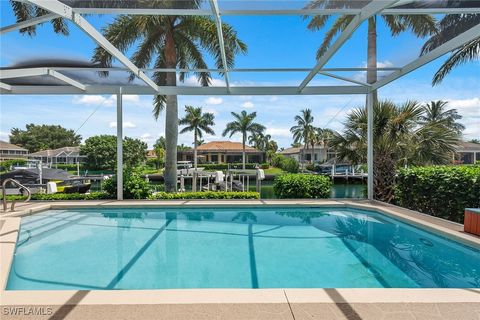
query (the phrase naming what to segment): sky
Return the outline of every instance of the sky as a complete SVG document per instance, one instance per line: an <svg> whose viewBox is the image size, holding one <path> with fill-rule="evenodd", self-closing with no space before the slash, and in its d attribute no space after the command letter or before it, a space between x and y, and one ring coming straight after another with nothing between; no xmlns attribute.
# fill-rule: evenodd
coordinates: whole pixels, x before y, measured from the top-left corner
<svg viewBox="0 0 480 320"><path fill-rule="evenodd" d="M289 147L292 142L292 136L289 130L294 123L293 119L302 109L309 108L313 111L314 125L341 131L346 116L352 108L364 106L365 95L297 96L278 96L179 96L179 115L183 115L185 105L199 106L215 115L215 135L204 136L205 141L227 140L220 135L228 122L232 120L231 112L257 112L257 121L267 127L266 131L282 147ZM0 95L0 140L7 140L11 128L24 128L27 123L44 124L59 124L69 129L73 129L85 139L96 134L116 134L116 96L74 95ZM312 32L306 29L307 22L298 16L223 16L223 22L231 24L238 33L238 37L248 45L248 54L236 57L235 66L239 68L312 68L316 63L315 54L324 36L324 30ZM456 69L439 85L432 87L431 83L432 77L447 55L378 90L379 98L401 103L412 100L424 103L434 100L445 100L463 116L462 123L466 126L464 140L480 139L480 61L472 62ZM0 37L0 66L7 67L29 59L62 58L89 61L96 44L75 26L69 25L71 35L67 37L53 33L51 25L47 23L39 27L34 38L13 31ZM151 147L157 138L165 133L164 112L156 121L152 114L152 96L133 96L124 96L124 135L145 141ZM382 22L378 23L378 66L401 67L416 58L425 39L418 39L407 32L393 38ZM362 25L325 67L364 67L366 63L366 26ZM276 85L286 86L299 85L307 73L302 72L288 73L230 73L230 80L233 86ZM15 20L8 1L0 0L2 26L13 24ZM99 30L114 20L115 16L100 15L85 17ZM314 78L310 85L344 85L349 83L319 75ZM194 135L188 133L179 135L179 144L192 145ZM360 80L366 79L364 73L337 73ZM221 75L213 74L213 86L225 85ZM199 85L194 76L188 76L184 85ZM215 68L210 56L206 59L210 67ZM241 136L234 136L229 140L240 141ZM300 8L304 2L299 1L296 5ZM127 77L122 72L116 77ZM127 56L133 51L129 49Z"/></svg>

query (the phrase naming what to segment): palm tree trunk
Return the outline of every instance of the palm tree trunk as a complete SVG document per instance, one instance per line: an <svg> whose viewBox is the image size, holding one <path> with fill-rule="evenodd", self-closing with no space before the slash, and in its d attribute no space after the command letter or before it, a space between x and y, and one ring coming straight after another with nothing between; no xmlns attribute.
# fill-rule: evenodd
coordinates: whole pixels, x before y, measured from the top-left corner
<svg viewBox="0 0 480 320"><path fill-rule="evenodd" d="M195 129L194 131L194 168L196 172L197 169L197 133Z"/></svg>
<svg viewBox="0 0 480 320"><path fill-rule="evenodd" d="M243 147L242 154L242 169L245 170L246 166L246 154L245 150L246 138L246 133L243 133L242 138L242 149Z"/></svg>
<svg viewBox="0 0 480 320"><path fill-rule="evenodd" d="M377 45L376 22L376 18L375 16L368 19L368 36L367 59L367 83L371 84L377 81ZM378 98L376 89L373 93L373 100L375 104Z"/></svg>
<svg viewBox="0 0 480 320"><path fill-rule="evenodd" d="M166 150L165 171L164 175L165 183L165 192L176 192L177 188L177 155L178 133L178 103L176 95L169 95L166 99L166 119L165 128ZM167 68L176 68L176 51L172 32L168 32L166 37L165 52ZM171 72L166 75L166 86L176 86L176 73Z"/></svg>
<svg viewBox="0 0 480 320"><path fill-rule="evenodd" d="M314 163L315 147L314 141L312 144L311 162L312 164Z"/></svg>

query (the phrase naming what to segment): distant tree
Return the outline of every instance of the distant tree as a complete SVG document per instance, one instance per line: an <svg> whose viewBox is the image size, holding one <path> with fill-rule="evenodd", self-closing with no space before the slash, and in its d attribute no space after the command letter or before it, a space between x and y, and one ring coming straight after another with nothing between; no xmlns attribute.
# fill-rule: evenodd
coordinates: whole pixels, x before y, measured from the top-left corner
<svg viewBox="0 0 480 320"><path fill-rule="evenodd" d="M461 120L462 116L458 114L457 109L447 109L448 101L437 100L439 101L432 101L424 106L424 114L420 118L421 121L427 124L430 123L437 123L455 131L460 134L465 128L462 124L457 122L457 120Z"/></svg>
<svg viewBox="0 0 480 320"><path fill-rule="evenodd" d="M291 144L291 147L294 148L300 148L302 147L302 143L298 142L295 142Z"/></svg>
<svg viewBox="0 0 480 320"><path fill-rule="evenodd" d="M154 149L161 148L165 150L166 148L166 141L164 137L162 136L160 136L156 141L154 145Z"/></svg>
<svg viewBox="0 0 480 320"><path fill-rule="evenodd" d="M74 131L69 129L64 128L59 125L44 125L26 124L26 131L18 128L13 128L9 137L10 139L10 143L21 146L31 152L36 152L40 150L61 148L62 147L67 147L78 146L82 139L80 135L76 135Z"/></svg>
<svg viewBox="0 0 480 320"><path fill-rule="evenodd" d="M468 141L471 143L480 144L480 139L472 139Z"/></svg>
<svg viewBox="0 0 480 320"><path fill-rule="evenodd" d="M198 139L203 137L203 133L214 135L215 133L211 126L215 126L214 119L214 113L203 113L201 107L185 106L185 110L186 114L183 118L179 120L179 124L185 126L180 132L181 134L186 132L193 131L194 133L194 168L197 169L197 153Z"/></svg>
<svg viewBox="0 0 480 320"><path fill-rule="evenodd" d="M242 168L245 169L246 156L245 149L246 141L247 143L248 134L253 134L262 132L266 129L264 126L253 121L256 117L256 111L249 114L244 110L240 113L231 112L232 116L236 119L234 121L227 123L226 128L221 135L225 136L229 134L230 138L235 133L242 133L242 144L243 148L242 155Z"/></svg>
<svg viewBox="0 0 480 320"><path fill-rule="evenodd" d="M313 143L314 145L315 132L315 128L313 125L314 118L312 115L312 111L313 110L309 109L302 110L300 115L296 115L294 119L297 123L294 127L293 125L290 130L293 135L294 141L296 143L300 143L303 141L304 145L304 149L308 149L309 145ZM312 146L312 163L314 158L314 149Z"/></svg>
<svg viewBox="0 0 480 320"><path fill-rule="evenodd" d="M81 154L86 156L87 158L86 164L89 169L98 170L113 170L116 166L116 137L113 135L97 135L89 138L85 140L85 144L81 146ZM124 144L123 151L123 162L126 167L135 167L143 163L146 159L147 144L138 139L136 139L125 137L123 143Z"/></svg>
<svg viewBox="0 0 480 320"><path fill-rule="evenodd" d="M165 138L161 136L161 137L158 138L153 146L153 149L155 153L156 159L156 164L157 168L161 168L164 166L165 162Z"/></svg>
<svg viewBox="0 0 480 320"><path fill-rule="evenodd" d="M186 145L182 143L182 144L177 146L177 151L185 151L192 150L192 147Z"/></svg>

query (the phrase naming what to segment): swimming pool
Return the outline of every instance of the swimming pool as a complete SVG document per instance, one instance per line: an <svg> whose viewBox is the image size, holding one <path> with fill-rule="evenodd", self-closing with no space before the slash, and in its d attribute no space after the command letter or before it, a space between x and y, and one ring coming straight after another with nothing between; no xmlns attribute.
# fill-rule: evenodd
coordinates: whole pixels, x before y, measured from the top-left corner
<svg viewBox="0 0 480 320"><path fill-rule="evenodd" d="M398 288L480 288L480 251L401 222L376 212L345 208L307 207L233 207L227 208L95 208L46 211L22 218L20 232L6 290L42 290L73 289L96 290L123 289L207 288L367 288L373 287Z"/></svg>

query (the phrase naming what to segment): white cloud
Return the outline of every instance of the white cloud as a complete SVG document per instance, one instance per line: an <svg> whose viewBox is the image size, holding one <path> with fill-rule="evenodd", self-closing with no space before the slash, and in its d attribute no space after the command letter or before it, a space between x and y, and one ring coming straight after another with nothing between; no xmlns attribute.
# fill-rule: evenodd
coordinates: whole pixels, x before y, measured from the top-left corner
<svg viewBox="0 0 480 320"><path fill-rule="evenodd" d="M223 103L223 99L219 97L210 97L205 100L205 104L210 105L219 105Z"/></svg>
<svg viewBox="0 0 480 320"><path fill-rule="evenodd" d="M136 126L133 122L129 121L125 121L127 122L123 122L123 128L135 128ZM110 128L115 128L117 127L117 123L115 122L110 122L109 125Z"/></svg>
<svg viewBox="0 0 480 320"><path fill-rule="evenodd" d="M250 109L254 107L254 105L251 101L247 101L241 104L241 105L243 108Z"/></svg>
<svg viewBox="0 0 480 320"><path fill-rule="evenodd" d="M184 79L183 85L188 86L201 86L200 82L198 81L197 77L192 75ZM225 80L213 78L212 77L210 86L219 87L226 86ZM182 85L181 81L180 83L177 76L177 83L179 83L179 85Z"/></svg>
<svg viewBox="0 0 480 320"><path fill-rule="evenodd" d="M274 128L268 127L266 130L266 134L270 134L273 137L291 137L292 135L289 129L287 128Z"/></svg>
<svg viewBox="0 0 480 320"><path fill-rule="evenodd" d="M9 141L9 132L6 132L0 131L0 140L7 142Z"/></svg>
<svg viewBox="0 0 480 320"><path fill-rule="evenodd" d="M97 105L114 106L116 103L116 97L113 95L109 96L108 98L104 96L100 95L84 95L82 96L75 96L73 100L74 105L75 104L96 105Z"/></svg>
<svg viewBox="0 0 480 320"><path fill-rule="evenodd" d="M128 102L137 104L140 103L140 97L137 95L123 95L122 98L123 102Z"/></svg>
<svg viewBox="0 0 480 320"><path fill-rule="evenodd" d="M145 133L141 135L140 138L142 139L146 139L151 137L151 134L149 133Z"/></svg>

